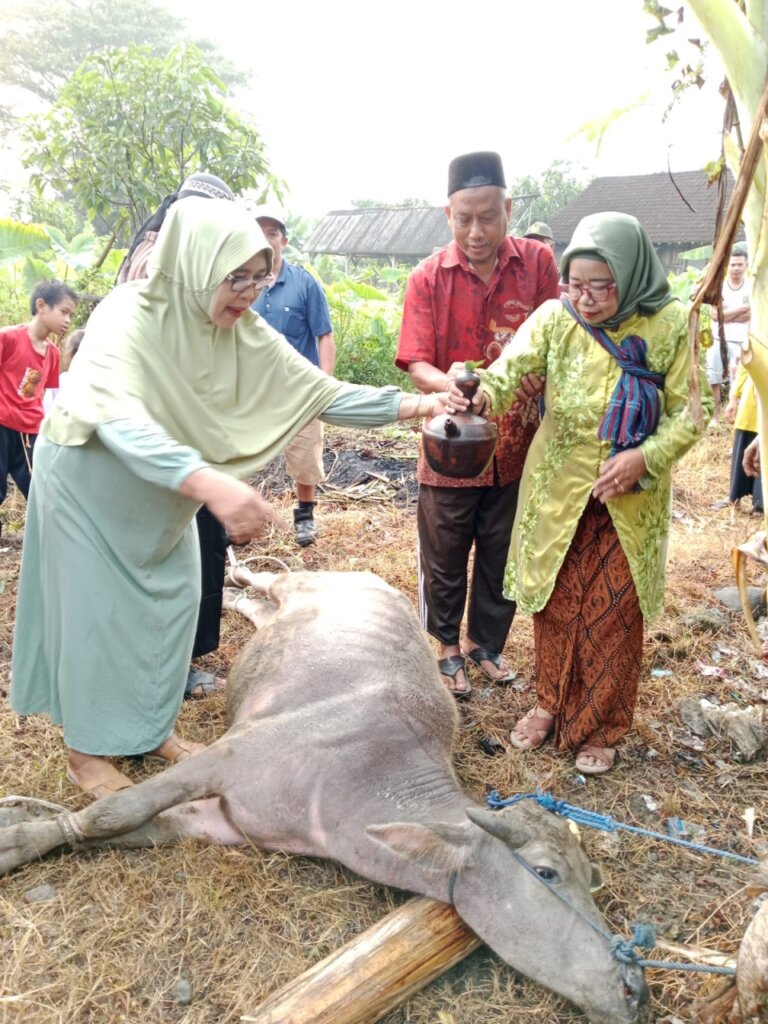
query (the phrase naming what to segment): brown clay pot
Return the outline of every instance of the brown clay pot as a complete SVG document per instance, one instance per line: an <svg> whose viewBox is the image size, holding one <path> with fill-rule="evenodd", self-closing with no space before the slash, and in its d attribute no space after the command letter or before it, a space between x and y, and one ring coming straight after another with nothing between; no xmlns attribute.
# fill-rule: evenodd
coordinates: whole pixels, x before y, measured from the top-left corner
<svg viewBox="0 0 768 1024"><path fill-rule="evenodd" d="M427 462L436 473L452 478L470 478L480 475L489 465L495 450L497 439L497 426L470 412L440 415L425 423L422 432L422 441ZM466 398L472 399L481 380L477 374L466 371L457 376L455 382Z"/></svg>

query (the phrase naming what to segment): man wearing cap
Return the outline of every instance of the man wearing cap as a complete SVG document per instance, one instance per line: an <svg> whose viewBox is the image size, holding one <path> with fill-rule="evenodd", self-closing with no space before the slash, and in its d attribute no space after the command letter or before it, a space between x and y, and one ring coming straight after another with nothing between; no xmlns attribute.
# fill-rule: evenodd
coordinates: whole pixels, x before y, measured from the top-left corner
<svg viewBox="0 0 768 1024"><path fill-rule="evenodd" d="M329 375L333 374L335 359L335 345L327 300L321 285L309 272L282 259L288 239L284 213L269 207L259 207L256 211L256 218L273 250L273 284L260 292L252 308L289 341L298 352ZM322 457L323 437L322 422L315 420L301 431L285 448L286 470L296 484L297 506L294 510L294 524L297 543L303 547L315 542L317 535L314 513L316 501L316 487L325 477Z"/></svg>
<svg viewBox="0 0 768 1024"><path fill-rule="evenodd" d="M506 235L511 208L499 155L483 151L458 157L450 163L446 213L454 240L421 263L408 279L396 363L423 393L442 392L468 359L490 365L526 318L545 301L559 296L558 275L551 249L537 241L514 238ZM437 475L420 455L417 518L419 545L419 600L423 626L440 642L439 668L447 688L459 698L470 694L464 658L494 682L508 682L512 678L501 657L516 607L502 595L503 576L526 452L539 421L537 400L529 398L498 419L498 446L491 466L479 478L455 479ZM463 646L460 642L460 627L468 594L467 625ZM472 575L468 582L468 561L473 542L475 551Z"/></svg>
<svg viewBox="0 0 768 1024"><path fill-rule="evenodd" d="M536 222L530 225L523 237L540 241L549 246L554 254L555 242L552 230L549 225L543 222Z"/></svg>

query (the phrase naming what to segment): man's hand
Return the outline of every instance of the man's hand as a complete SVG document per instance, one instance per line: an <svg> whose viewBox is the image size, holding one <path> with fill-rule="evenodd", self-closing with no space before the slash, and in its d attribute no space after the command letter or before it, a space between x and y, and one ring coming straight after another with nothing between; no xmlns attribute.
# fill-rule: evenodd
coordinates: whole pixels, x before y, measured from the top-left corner
<svg viewBox="0 0 768 1024"><path fill-rule="evenodd" d="M724 411L724 416L728 423L733 423L735 418L739 403L739 398L735 395L731 395L728 403Z"/></svg>
<svg viewBox="0 0 768 1024"><path fill-rule="evenodd" d="M759 437L756 437L747 447L744 452L742 463L742 467L745 473L751 477L759 477L761 474L761 464L759 442Z"/></svg>
<svg viewBox="0 0 768 1024"><path fill-rule="evenodd" d="M532 372L524 376L515 392L516 397L518 402L525 402L542 394L545 388L546 376L540 376Z"/></svg>

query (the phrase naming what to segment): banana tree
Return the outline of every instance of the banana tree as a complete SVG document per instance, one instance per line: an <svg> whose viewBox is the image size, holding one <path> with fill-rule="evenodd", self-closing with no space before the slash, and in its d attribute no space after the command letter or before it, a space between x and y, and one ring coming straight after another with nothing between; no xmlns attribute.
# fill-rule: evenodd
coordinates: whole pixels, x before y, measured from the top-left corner
<svg viewBox="0 0 768 1024"><path fill-rule="evenodd" d="M768 233L768 205L766 191L768 176L768 0L688 0L688 5L723 65L738 116L724 133L723 146L725 159L737 180L731 207L741 207L749 255L749 270L752 282L749 346L742 359L755 384L759 407L761 455L764 495L768 468ZM764 532L734 550L734 563L749 631L757 646L761 646L747 602L746 557L752 557L768 566L768 554ZM715 252L713 273L720 270L720 263L727 255L727 249L720 243ZM646 9L653 7L662 24L671 13L646 0ZM735 229L735 215L723 227L723 242Z"/></svg>
<svg viewBox="0 0 768 1024"><path fill-rule="evenodd" d="M29 224L0 217L0 312L3 322L9 322L25 315L26 299L38 281L54 278L67 281L78 291L86 290L104 294L113 284L117 269L124 252L112 249L106 261L101 260L99 279L94 279L94 268L99 262L103 245L91 232L82 232L69 239L56 226Z"/></svg>

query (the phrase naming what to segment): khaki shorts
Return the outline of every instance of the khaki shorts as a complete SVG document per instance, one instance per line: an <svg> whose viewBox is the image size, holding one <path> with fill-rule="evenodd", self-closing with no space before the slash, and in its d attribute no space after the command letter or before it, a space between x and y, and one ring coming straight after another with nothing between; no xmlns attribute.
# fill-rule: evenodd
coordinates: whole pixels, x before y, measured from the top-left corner
<svg viewBox="0 0 768 1024"><path fill-rule="evenodd" d="M323 423L319 420L314 420L301 430L288 444L285 449L285 457L287 473L297 484L315 485L322 482L325 478L322 455L323 451Z"/></svg>

